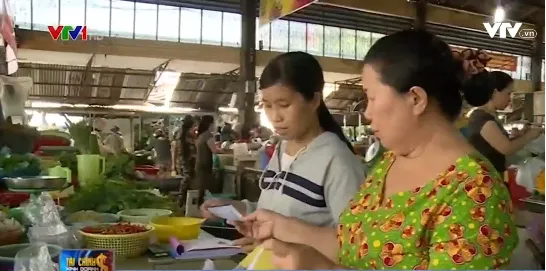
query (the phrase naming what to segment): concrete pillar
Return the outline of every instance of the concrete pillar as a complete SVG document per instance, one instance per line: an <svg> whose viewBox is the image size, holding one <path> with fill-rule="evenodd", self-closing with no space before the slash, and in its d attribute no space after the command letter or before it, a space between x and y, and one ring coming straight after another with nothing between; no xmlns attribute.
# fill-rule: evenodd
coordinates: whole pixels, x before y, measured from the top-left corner
<svg viewBox="0 0 546 271"><path fill-rule="evenodd" d="M256 113L254 110L254 98L256 94L256 76L255 72L256 68L256 30L257 0L241 0L241 6L242 20L240 70L240 80L243 84L238 93L238 104L239 122L242 123L241 135L246 136L252 124L256 123Z"/></svg>
<svg viewBox="0 0 546 271"><path fill-rule="evenodd" d="M544 53L544 49L542 41L544 40L544 25L536 26L537 34L533 42L533 48L531 54L531 77L532 87L533 91L539 91L541 85L542 63L542 56ZM529 94L525 95L524 110L524 118L529 121L534 121L534 97L533 92Z"/></svg>
<svg viewBox="0 0 546 271"><path fill-rule="evenodd" d="M7 69L6 52L4 44L4 41L1 35L0 36L0 75L7 75ZM0 125L4 122L4 118L1 103L0 106Z"/></svg>
<svg viewBox="0 0 546 271"><path fill-rule="evenodd" d="M415 11L414 24L414 28L419 29L425 29L426 27L427 4L427 0L414 0Z"/></svg>

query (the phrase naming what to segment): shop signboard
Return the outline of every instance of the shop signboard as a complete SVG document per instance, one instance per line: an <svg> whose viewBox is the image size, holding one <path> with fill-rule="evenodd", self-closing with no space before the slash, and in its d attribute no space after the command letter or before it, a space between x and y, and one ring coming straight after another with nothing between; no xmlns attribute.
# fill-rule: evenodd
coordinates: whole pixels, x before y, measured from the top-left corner
<svg viewBox="0 0 546 271"><path fill-rule="evenodd" d="M319 0L260 0L260 11L259 18L260 26L265 25L277 19L281 18L297 11L301 9L306 7L311 4Z"/></svg>

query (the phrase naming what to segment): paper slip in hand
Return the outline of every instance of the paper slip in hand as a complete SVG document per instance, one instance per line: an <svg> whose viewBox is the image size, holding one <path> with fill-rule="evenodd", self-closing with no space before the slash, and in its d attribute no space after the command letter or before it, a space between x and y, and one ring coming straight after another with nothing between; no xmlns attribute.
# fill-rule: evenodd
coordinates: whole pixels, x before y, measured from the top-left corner
<svg viewBox="0 0 546 271"><path fill-rule="evenodd" d="M242 216L238 210L236 209L231 205L224 205L226 206L209 207L207 210L216 216L227 220L230 221L238 221L242 219Z"/></svg>

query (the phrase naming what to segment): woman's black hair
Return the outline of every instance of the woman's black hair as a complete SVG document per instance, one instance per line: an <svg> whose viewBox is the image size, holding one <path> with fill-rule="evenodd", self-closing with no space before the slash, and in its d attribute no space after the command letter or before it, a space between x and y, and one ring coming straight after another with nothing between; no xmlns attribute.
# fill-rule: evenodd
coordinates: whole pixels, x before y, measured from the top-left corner
<svg viewBox="0 0 546 271"><path fill-rule="evenodd" d="M209 130L210 126L214 123L214 117L209 115L206 115L201 118L201 119L198 126L197 131L198 136Z"/></svg>
<svg viewBox="0 0 546 271"><path fill-rule="evenodd" d="M192 117L188 115L189 116L184 117L181 128L181 138L184 139L189 131L193 126L194 125L194 121Z"/></svg>
<svg viewBox="0 0 546 271"><path fill-rule="evenodd" d="M481 72L472 76L464 85L462 90L465 98L468 103L472 106L481 106L485 104L490 101L495 91L504 91L508 86L514 82L514 79L508 74L503 72L497 71L489 72L485 70Z"/></svg>
<svg viewBox="0 0 546 271"><path fill-rule="evenodd" d="M464 75L463 67L461 61L456 61L450 48L446 43L434 35L424 30L411 29L398 32L380 39L371 47L364 60L364 64L371 65L376 72L380 75L382 83L390 86L400 93L406 93L413 87L420 87L426 91L427 95L436 101L445 116L452 121L459 116L463 103L462 96L460 92Z"/></svg>
<svg viewBox="0 0 546 271"><path fill-rule="evenodd" d="M290 52L279 55L270 61L263 71L259 81L259 88L262 89L268 88L274 85L279 84L289 87L301 94L307 100L313 100L315 93L322 93L325 84L323 71L318 61L312 55L302 52ZM338 124L330 113L322 99L317 110L317 115L319 123L322 129L336 134L346 144L350 150L354 152L353 146L345 136L340 125Z"/></svg>

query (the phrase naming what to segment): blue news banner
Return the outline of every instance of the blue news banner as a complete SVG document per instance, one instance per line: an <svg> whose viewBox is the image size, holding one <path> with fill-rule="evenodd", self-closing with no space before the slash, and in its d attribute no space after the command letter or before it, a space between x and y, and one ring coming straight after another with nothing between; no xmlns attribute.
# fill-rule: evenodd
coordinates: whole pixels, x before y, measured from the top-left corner
<svg viewBox="0 0 546 271"><path fill-rule="evenodd" d="M114 255L112 251L106 250L62 250L59 259L59 270L62 271L114 271Z"/></svg>

